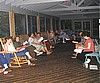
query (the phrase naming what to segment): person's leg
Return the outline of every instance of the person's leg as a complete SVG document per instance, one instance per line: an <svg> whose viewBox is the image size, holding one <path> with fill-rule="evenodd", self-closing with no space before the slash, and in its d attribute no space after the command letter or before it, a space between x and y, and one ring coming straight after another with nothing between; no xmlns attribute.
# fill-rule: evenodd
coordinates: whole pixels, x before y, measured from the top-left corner
<svg viewBox="0 0 100 83"><path fill-rule="evenodd" d="M6 57L5 59L3 54L0 54L0 61L2 68L1 70L0 68L0 73L4 72L8 67Z"/></svg>
<svg viewBox="0 0 100 83"><path fill-rule="evenodd" d="M5 63L6 65L7 68L7 62L5 58L3 57L6 55L0 54L0 61L2 68L5 68Z"/></svg>
<svg viewBox="0 0 100 83"><path fill-rule="evenodd" d="M26 56L27 61L28 60L28 56L22 51L18 52L16 52L16 55L19 56Z"/></svg>
<svg viewBox="0 0 100 83"><path fill-rule="evenodd" d="M40 51L37 51L35 47L32 45L30 46L28 46L27 49L31 56L35 58L36 54L40 53L38 52Z"/></svg>
<svg viewBox="0 0 100 83"><path fill-rule="evenodd" d="M63 37L63 43L67 43L65 41L65 37Z"/></svg>
<svg viewBox="0 0 100 83"><path fill-rule="evenodd" d="M91 53L93 52L83 52L79 54L77 55L79 56L77 56L80 61L81 59L84 63L85 59L85 54Z"/></svg>
<svg viewBox="0 0 100 83"><path fill-rule="evenodd" d="M26 48L20 52L25 53L23 54L27 56L26 59L28 57L29 60L38 60L36 59L31 57L31 56L28 50Z"/></svg>
<svg viewBox="0 0 100 83"><path fill-rule="evenodd" d="M7 60L7 64L9 64L11 60L12 56L13 57L15 56L12 54L7 53L6 52L5 57Z"/></svg>
<svg viewBox="0 0 100 83"><path fill-rule="evenodd" d="M32 64L30 60L29 61L28 53L25 54L22 50L21 52L17 52L16 55L19 56L26 56L26 57L28 64L29 65L34 65L36 64ZM28 55L26 55L26 54L27 54Z"/></svg>
<svg viewBox="0 0 100 83"><path fill-rule="evenodd" d="M51 54L50 50L49 52L48 50L45 46L44 49L46 51L47 55Z"/></svg>
<svg viewBox="0 0 100 83"><path fill-rule="evenodd" d="M74 55L73 53L74 57L73 55L72 58L77 58L78 54L77 51Z"/></svg>

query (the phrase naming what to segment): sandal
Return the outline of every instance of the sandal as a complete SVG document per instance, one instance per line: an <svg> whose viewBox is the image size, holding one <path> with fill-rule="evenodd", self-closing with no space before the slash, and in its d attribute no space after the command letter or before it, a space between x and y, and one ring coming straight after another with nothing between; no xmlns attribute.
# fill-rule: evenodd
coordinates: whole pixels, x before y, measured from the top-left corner
<svg viewBox="0 0 100 83"><path fill-rule="evenodd" d="M33 61L38 59L34 58L30 58L29 60Z"/></svg>

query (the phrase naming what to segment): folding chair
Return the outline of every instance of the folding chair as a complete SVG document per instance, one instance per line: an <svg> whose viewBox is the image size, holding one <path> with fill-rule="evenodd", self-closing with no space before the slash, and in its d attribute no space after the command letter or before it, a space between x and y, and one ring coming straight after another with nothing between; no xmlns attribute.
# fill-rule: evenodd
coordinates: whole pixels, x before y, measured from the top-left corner
<svg viewBox="0 0 100 83"><path fill-rule="evenodd" d="M21 67L21 63L22 64L28 63L25 56L24 55L22 56L17 56L15 51L14 53L13 51L14 56L15 57L11 58L11 61L9 65L11 66L9 67ZM4 50L4 45L2 39L0 38L1 45Z"/></svg>

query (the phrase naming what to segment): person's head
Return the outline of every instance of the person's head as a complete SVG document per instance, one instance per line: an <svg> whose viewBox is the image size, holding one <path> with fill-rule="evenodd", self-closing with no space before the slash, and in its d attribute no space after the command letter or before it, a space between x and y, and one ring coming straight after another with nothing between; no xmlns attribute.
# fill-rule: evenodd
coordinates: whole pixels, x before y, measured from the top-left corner
<svg viewBox="0 0 100 83"><path fill-rule="evenodd" d="M18 43L20 41L20 37L18 36L17 35L15 39Z"/></svg>
<svg viewBox="0 0 100 83"><path fill-rule="evenodd" d="M41 38L41 33L39 31L37 34L38 39L40 36Z"/></svg>
<svg viewBox="0 0 100 83"><path fill-rule="evenodd" d="M29 37L35 37L35 34L34 33L30 33L29 35L28 33Z"/></svg>
<svg viewBox="0 0 100 83"><path fill-rule="evenodd" d="M79 35L82 36L82 31L79 31Z"/></svg>
<svg viewBox="0 0 100 83"><path fill-rule="evenodd" d="M6 37L5 39L7 44L13 43L12 38L10 37Z"/></svg>
<svg viewBox="0 0 100 83"><path fill-rule="evenodd" d="M83 39L88 39L89 37L89 32L85 31L82 33L82 36L85 38Z"/></svg>

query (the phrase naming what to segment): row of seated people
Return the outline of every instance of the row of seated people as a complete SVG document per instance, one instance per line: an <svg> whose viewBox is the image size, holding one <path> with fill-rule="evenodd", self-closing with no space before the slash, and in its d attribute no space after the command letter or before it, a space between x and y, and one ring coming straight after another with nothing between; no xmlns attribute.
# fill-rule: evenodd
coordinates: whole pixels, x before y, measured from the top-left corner
<svg viewBox="0 0 100 83"><path fill-rule="evenodd" d="M89 33L85 31L85 32L80 31L78 37L77 38L77 42L72 42L77 44L75 44L75 47L74 52L76 53L72 55L75 55L71 58L77 58L83 61L84 62L85 60L85 56L86 54L95 52L95 48L94 43L90 36L89 37ZM92 58L88 57L89 63L90 61L90 59Z"/></svg>
<svg viewBox="0 0 100 83"><path fill-rule="evenodd" d="M31 48L29 47L33 48L31 50L35 50L33 51L38 55L42 54L44 52L48 55L50 55L52 53L50 47L50 42L47 40L43 40L43 36L42 38L40 33L36 34L38 35L36 37L34 33L30 33L32 34L29 34L28 44L27 42L21 43L23 41L20 41L20 37L18 36L15 37L15 39L9 38L5 38L6 42L5 42L3 51L0 53L0 61L2 68L1 70L0 68L0 71L1 73L8 69L9 68L9 64L11 60L12 57L14 57L14 54L12 53L16 52L16 55L19 56L24 56L22 55L26 56L27 62L28 60L28 65L30 65L34 66L36 64L31 63L31 60L37 60L37 59L33 57L33 59L31 55L30 56L30 49L27 48ZM49 50L48 51L47 44L49 46Z"/></svg>
<svg viewBox="0 0 100 83"><path fill-rule="evenodd" d="M50 43L49 40L45 39L45 41L43 37L41 37L41 33L37 33L37 35L36 37L34 33L30 33L32 34L29 34L29 40L28 38L29 45L31 45L35 47L39 52L41 51L46 52L47 55L51 54L50 50L51 51Z"/></svg>
<svg viewBox="0 0 100 83"><path fill-rule="evenodd" d="M29 66L30 65L34 66L36 64L31 63L31 60L37 60L34 58L32 58L30 54L29 53L29 52L25 46L21 49L19 49L20 47L19 46L17 47L17 46L19 42L17 42L18 38L16 36L16 40L14 43L11 38L7 38L5 39L6 41L4 45L4 49L3 50L0 54L0 58L1 56L0 61L2 68L0 71L1 73L4 72L5 73L6 71L8 75L8 72L5 70L8 70L10 62L12 57L14 57L14 54L12 53L16 52L16 55L19 56L26 56L26 58ZM16 48L14 47L15 45L16 47Z"/></svg>

